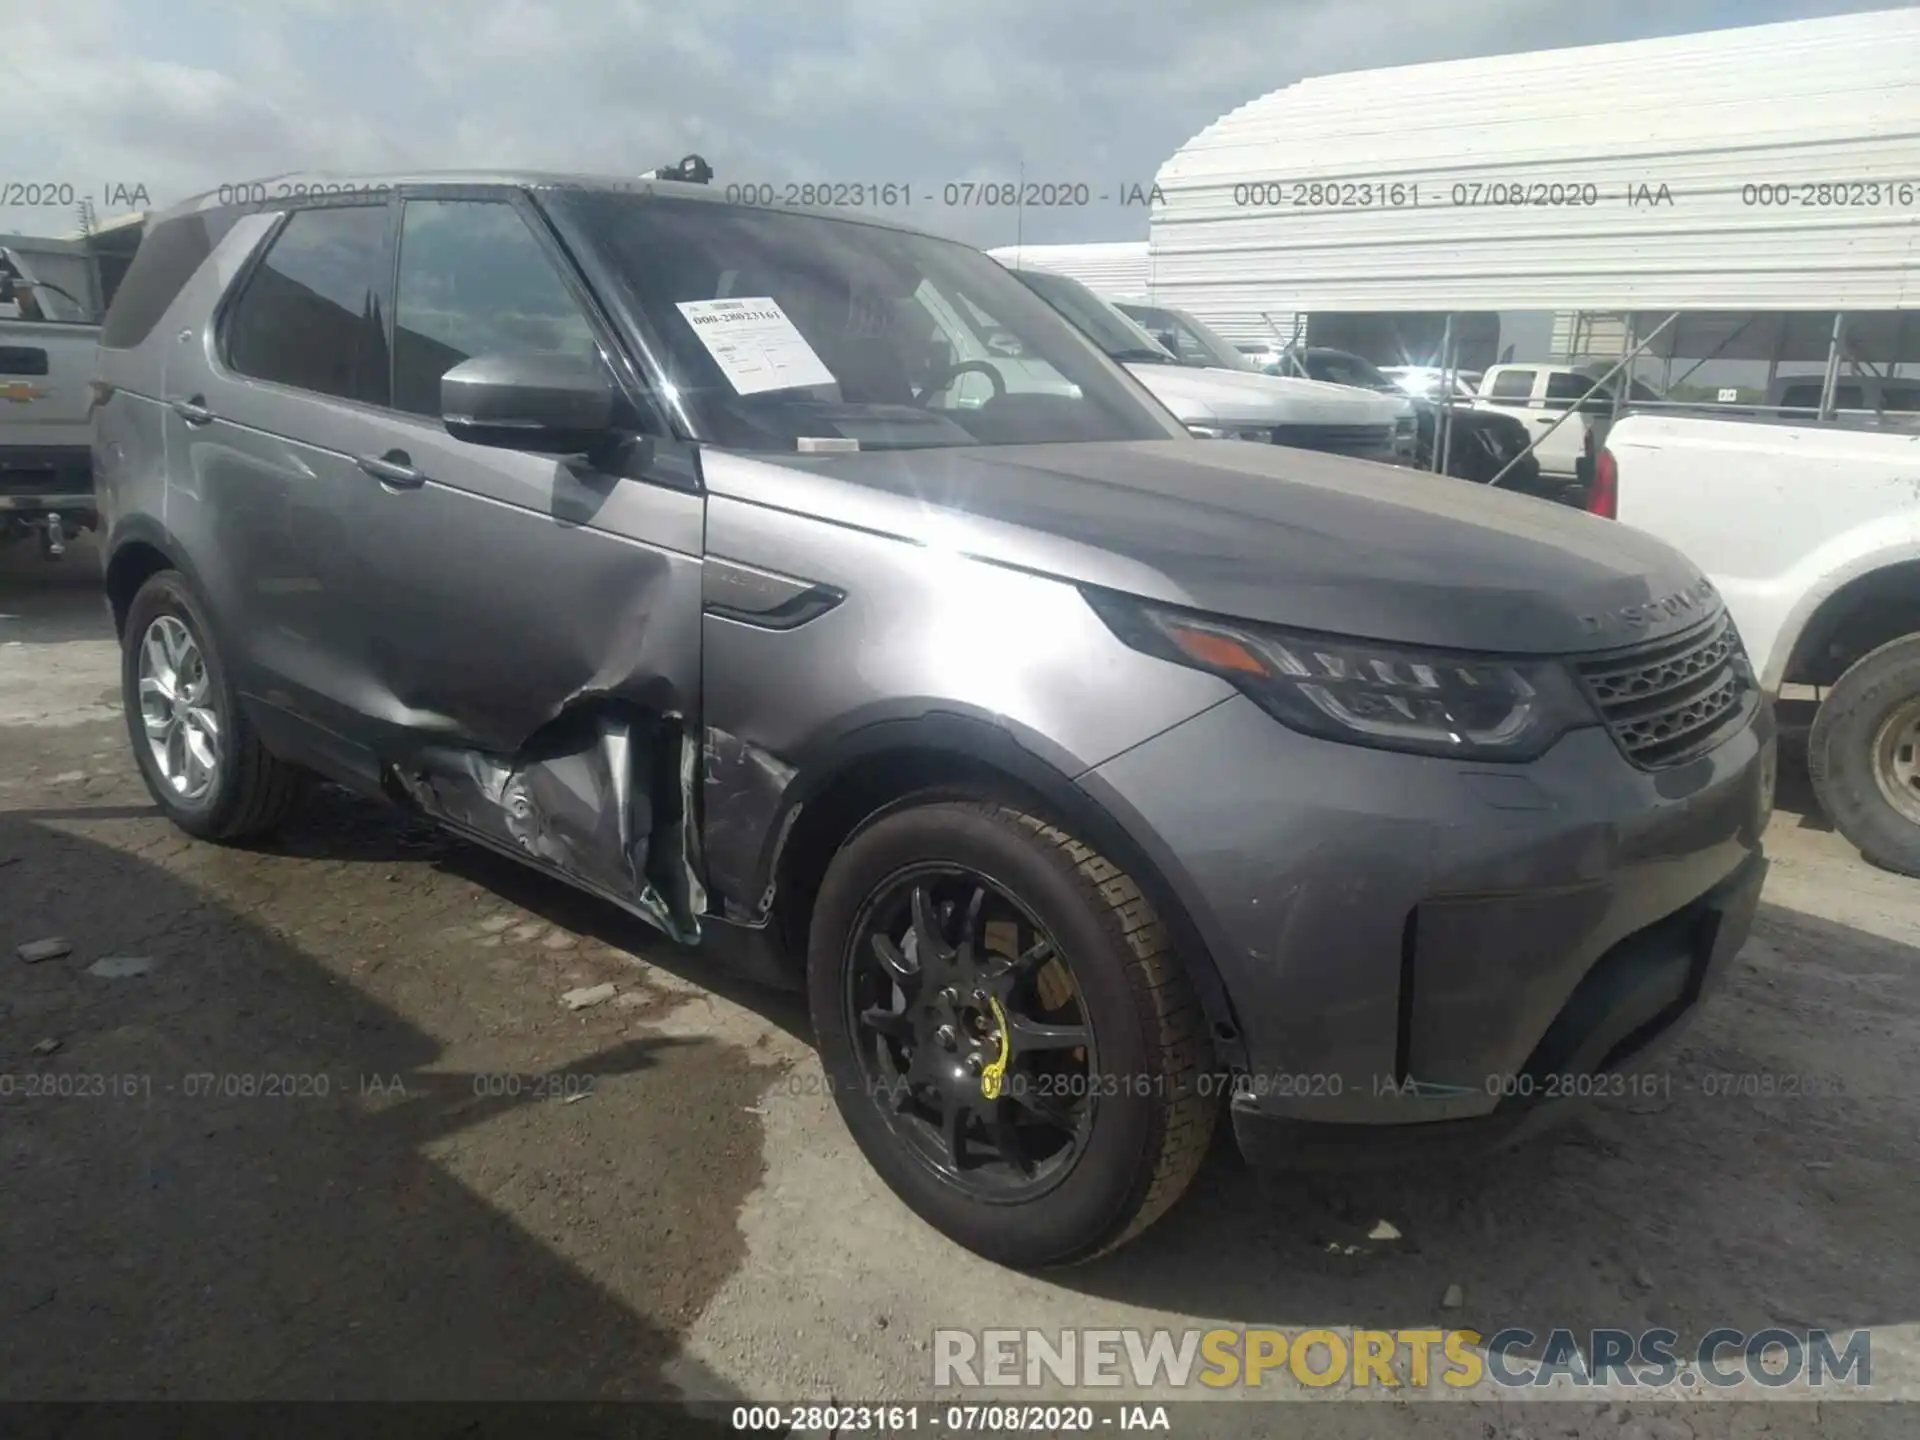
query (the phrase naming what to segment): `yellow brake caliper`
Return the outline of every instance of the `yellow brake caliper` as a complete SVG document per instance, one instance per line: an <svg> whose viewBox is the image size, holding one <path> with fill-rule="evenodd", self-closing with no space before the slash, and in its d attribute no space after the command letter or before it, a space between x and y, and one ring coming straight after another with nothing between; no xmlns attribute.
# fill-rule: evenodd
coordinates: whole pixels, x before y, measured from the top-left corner
<svg viewBox="0 0 1920 1440"><path fill-rule="evenodd" d="M982 1096L989 1100L997 1099L1000 1095L1009 1058L1009 1037L1006 1017L998 999L989 995L988 999L996 1021L999 1045L997 1057L983 1068L980 1079Z"/></svg>

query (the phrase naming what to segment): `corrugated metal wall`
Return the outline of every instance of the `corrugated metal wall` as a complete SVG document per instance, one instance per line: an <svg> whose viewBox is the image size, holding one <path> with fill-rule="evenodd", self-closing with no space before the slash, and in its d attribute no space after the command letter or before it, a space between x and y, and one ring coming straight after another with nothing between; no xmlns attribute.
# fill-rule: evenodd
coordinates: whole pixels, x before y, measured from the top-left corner
<svg viewBox="0 0 1920 1440"><path fill-rule="evenodd" d="M988 250L989 254L1012 267L1030 266L1068 275L1108 298L1149 295L1152 281L1148 241L1098 243L1010 246Z"/></svg>
<svg viewBox="0 0 1920 1440"><path fill-rule="evenodd" d="M1561 311L1554 314L1551 357L1555 359L1581 359L1593 357L1618 357L1625 345L1626 319L1625 315L1579 311ZM1650 331L1658 322L1657 316L1636 327L1643 333Z"/></svg>
<svg viewBox="0 0 1920 1440"><path fill-rule="evenodd" d="M1179 306L1156 287L1157 259L1146 241L997 247L986 252L1010 266L1030 266L1069 275L1108 299L1143 298ZM1257 314L1238 316L1243 323L1227 334L1230 339L1247 342L1276 340L1284 344L1304 335L1304 318L1289 311L1272 312L1270 326Z"/></svg>
<svg viewBox="0 0 1920 1440"><path fill-rule="evenodd" d="M1151 231L1154 294L1249 340L1257 311L1799 309L1890 310L1920 305L1920 10L1904 9L1633 42L1312 78L1236 109L1189 141L1160 171Z"/></svg>

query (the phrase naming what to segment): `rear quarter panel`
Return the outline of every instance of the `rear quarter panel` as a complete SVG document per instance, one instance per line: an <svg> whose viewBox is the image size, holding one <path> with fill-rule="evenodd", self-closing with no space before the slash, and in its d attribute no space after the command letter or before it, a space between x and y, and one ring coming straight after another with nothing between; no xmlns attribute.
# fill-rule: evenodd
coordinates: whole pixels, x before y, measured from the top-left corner
<svg viewBox="0 0 1920 1440"><path fill-rule="evenodd" d="M128 349L96 349L95 376L111 390L111 397L94 411L90 428L96 487L108 562L121 544L136 538L157 545L202 586L220 585L223 575L211 542L189 504L183 514L170 479L167 370L170 355L204 340L222 295L278 218L275 214L242 217L184 285L141 343ZM223 594L215 598L230 604L235 597Z"/></svg>
<svg viewBox="0 0 1920 1440"><path fill-rule="evenodd" d="M1675 546L1697 563L1720 588L1765 688L1777 693L1795 641L1821 602L1849 581L1886 565L1920 558L1920 434L1752 423L1693 417L1630 415L1614 426L1606 443L1618 466L1618 518Z"/></svg>

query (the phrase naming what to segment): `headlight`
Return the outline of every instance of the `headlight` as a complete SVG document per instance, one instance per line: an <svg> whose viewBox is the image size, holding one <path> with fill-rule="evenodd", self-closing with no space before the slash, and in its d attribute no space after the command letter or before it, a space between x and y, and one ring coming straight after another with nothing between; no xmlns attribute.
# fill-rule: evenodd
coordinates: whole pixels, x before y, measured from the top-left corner
<svg viewBox="0 0 1920 1440"><path fill-rule="evenodd" d="M1207 439L1236 439L1268 443L1271 439L1271 429L1263 427L1225 425L1188 424L1187 429L1194 438Z"/></svg>
<svg viewBox="0 0 1920 1440"><path fill-rule="evenodd" d="M1552 661L1492 658L1288 631L1275 627L1217 618L1087 589L1089 603L1122 641L1134 649L1226 678L1284 724L1317 737L1393 750L1513 763L1537 758L1569 729L1598 723L1598 717L1562 666Z"/></svg>

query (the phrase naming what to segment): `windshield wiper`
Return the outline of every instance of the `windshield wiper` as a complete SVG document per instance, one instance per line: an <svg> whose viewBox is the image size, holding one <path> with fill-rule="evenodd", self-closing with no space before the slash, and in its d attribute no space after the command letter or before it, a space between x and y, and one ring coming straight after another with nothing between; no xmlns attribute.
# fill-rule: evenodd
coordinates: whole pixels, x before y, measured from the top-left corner
<svg viewBox="0 0 1920 1440"><path fill-rule="evenodd" d="M1122 363L1181 363L1177 358L1160 351L1141 348L1124 348L1107 352L1110 358Z"/></svg>

